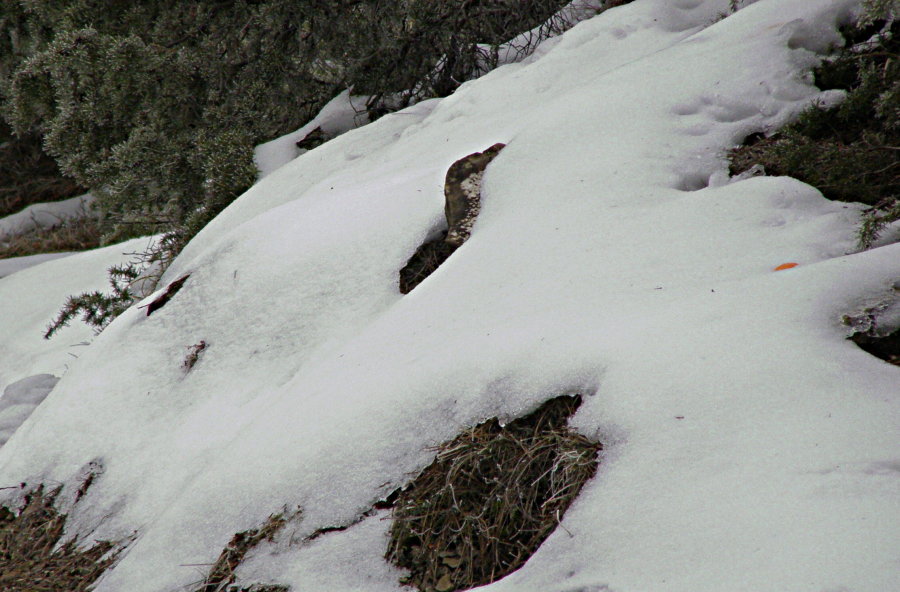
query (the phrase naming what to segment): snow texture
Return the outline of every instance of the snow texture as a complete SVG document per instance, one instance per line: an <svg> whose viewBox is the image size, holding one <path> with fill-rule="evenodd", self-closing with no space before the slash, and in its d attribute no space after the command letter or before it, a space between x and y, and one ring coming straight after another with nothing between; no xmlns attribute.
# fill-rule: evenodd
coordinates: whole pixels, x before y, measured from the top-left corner
<svg viewBox="0 0 900 592"><path fill-rule="evenodd" d="M70 218L76 218L90 215L90 209L95 197L91 193L56 202L33 204L15 214L0 218L0 240L8 236L25 232L38 228L44 228L52 226Z"/></svg>
<svg viewBox="0 0 900 592"><path fill-rule="evenodd" d="M148 244L148 239L135 239L125 243L72 255L52 258L0 278L0 392L14 382L36 374L50 374L61 376L71 364L77 360L93 337L93 329L77 321L61 331L57 338L48 341L42 338L43 332L71 294L108 289L107 268L128 261L130 254L144 250ZM0 260L0 270L8 269L6 264L18 265L19 259L31 259L31 257Z"/></svg>
<svg viewBox="0 0 900 592"><path fill-rule="evenodd" d="M90 462L102 462L104 472L70 514L69 533L98 539L138 536L96 591L174 592L202 579L202 573L236 532L259 526L271 512L303 510L274 543L258 548L238 572L244 582L278 582L296 590L399 591L399 573L382 560L389 522L381 515L304 543L317 528L346 525L432 460L429 447L488 417L516 417L555 395L578 392L586 398L571 425L606 445L600 468L555 532L522 569L480 590L492 592L835 592L900 590L900 479L898 370L848 342L841 316L897 299L900 243L856 253L855 228L861 206L826 201L816 189L789 178L728 179L724 152L750 133L776 129L820 96L808 73L856 7L852 0L760 0L728 16L728 0L638 0L581 23L524 62L501 67L447 97L386 116L290 161L261 180L200 233L170 268L160 286L191 273L178 295L150 317L131 308L80 352L54 390L0 451L0 485L54 480L72 488ZM469 240L437 271L407 296L398 294L397 273L417 247L443 224L443 177L451 162L500 141L508 144L484 173L481 212ZM24 341L19 315L46 318L48 285L70 294L63 270L74 265L105 267L108 255L51 261L0 280L0 320L3 324L0 384L56 368L59 359ZM209 346L188 372L184 358L201 339Z"/></svg>
<svg viewBox="0 0 900 592"><path fill-rule="evenodd" d="M0 397L0 446L2 446L16 430L28 417L37 406L43 401L59 380L56 376L48 374L39 374L18 381L8 386Z"/></svg>
<svg viewBox="0 0 900 592"><path fill-rule="evenodd" d="M256 147L253 159L259 171L259 178L267 176L288 162L308 151L297 147L296 143L303 139L318 127L328 138L332 139L346 132L369 122L366 110L366 97L351 97L349 91L344 91L329 102L315 118L297 130Z"/></svg>
<svg viewBox="0 0 900 592"><path fill-rule="evenodd" d="M74 253L68 252L60 253L49 253L16 257L5 259L0 259L0 278L2 278L22 270L44 262L72 255Z"/></svg>

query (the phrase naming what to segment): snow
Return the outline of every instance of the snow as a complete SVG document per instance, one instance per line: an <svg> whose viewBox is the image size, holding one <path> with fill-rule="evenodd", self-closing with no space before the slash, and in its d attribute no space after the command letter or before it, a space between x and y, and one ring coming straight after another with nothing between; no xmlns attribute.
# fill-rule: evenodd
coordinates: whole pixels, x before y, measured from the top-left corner
<svg viewBox="0 0 900 592"><path fill-rule="evenodd" d="M18 381L8 386L0 397L0 447L4 444L31 413L46 397L60 379L50 374L39 374Z"/></svg>
<svg viewBox="0 0 900 592"><path fill-rule="evenodd" d="M33 204L15 214L0 218L0 240L10 235L22 233L38 228L44 228L52 226L68 218L81 217L87 215L95 197L90 193L57 202Z"/></svg>
<svg viewBox="0 0 900 592"><path fill-rule="evenodd" d="M900 243L857 253L854 233L861 206L826 201L817 190L789 178L728 179L724 151L750 133L773 130L821 96L807 74L856 5L851 0L761 0L725 18L728 0L636 0L578 25L521 63L504 66L439 101L430 101L353 130L306 154L268 161L288 163L263 178L196 237L167 272L158 289L190 272L178 295L151 316L132 307L78 354L53 391L0 450L0 483L55 481L73 489L92 461L104 471L70 515L69 532L96 539L138 536L97 591L175 591L203 578L194 564L212 563L234 533L259 526L272 512L301 510L275 542L261 546L238 571L242 583L277 582L296 589L398 591L400 573L382 561L389 522L381 514L304 544L303 539L319 528L346 525L432 460L429 447L490 416L515 417L557 394L580 392L586 399L571 425L605 443L602 465L556 531L520 571L481 589L492 592L823 591L884 592L900 584L897 429L900 418L898 370L849 343L841 318L897 299ZM42 372L58 375L65 348L26 340L53 311L47 285L66 294L90 276L100 278L112 251L48 262L0 280L0 386ZM508 145L485 172L482 207L471 238L438 270L406 297L397 292L397 273L423 240L442 227L444 174L452 161L500 141ZM182 361L201 339L209 345L189 372Z"/></svg>
<svg viewBox="0 0 900 592"><path fill-rule="evenodd" d="M256 147L253 159L259 171L259 177L263 178L308 150L297 147L296 143L318 128L320 128L327 138L332 139L346 132L369 122L366 110L366 97L350 96L350 90L345 90L327 103L317 116L297 130Z"/></svg>
<svg viewBox="0 0 900 592"><path fill-rule="evenodd" d="M131 253L142 251L148 244L147 239L135 239L125 243L72 255L53 258L0 278L0 362L0 392L16 381L37 374L62 375L70 364L74 362L93 338L93 329L79 322L73 322L71 326L62 330L57 338L48 341L42 338L44 331L70 295L97 290L105 290L108 286L106 268L128 261ZM16 258L0 261L0 271L8 264L18 265L19 260L32 258Z"/></svg>
<svg viewBox="0 0 900 592"><path fill-rule="evenodd" d="M61 253L48 253L9 258L0 260L0 278L2 278L22 270L44 262L68 256L72 254L71 252L63 252Z"/></svg>

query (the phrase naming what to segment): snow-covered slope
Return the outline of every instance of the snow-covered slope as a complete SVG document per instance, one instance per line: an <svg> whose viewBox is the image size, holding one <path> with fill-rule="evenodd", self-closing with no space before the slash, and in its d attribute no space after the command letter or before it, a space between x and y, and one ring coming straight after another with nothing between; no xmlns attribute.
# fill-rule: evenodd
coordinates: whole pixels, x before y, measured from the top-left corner
<svg viewBox="0 0 900 592"><path fill-rule="evenodd" d="M761 0L726 18L728 0L638 0L595 17L543 46L527 63L504 66L443 100L428 102L343 135L266 176L205 229L176 260L162 284L191 274L175 298L151 316L137 307L125 313L84 350L48 397L0 451L0 483L72 482L94 460L104 471L70 516L70 530L96 538L137 536L123 559L99 584L97 591L169 592L196 582L235 532L258 526L272 511L303 509L275 544L262 547L238 572L246 581L291 584L294 590L399 591L399 573L382 560L389 522L377 516L304 545L296 542L321 527L346 524L430 461L429 447L490 416L516 416L554 395L577 391L586 398L572 425L606 444L601 467L554 533L525 567L484 591L734 592L743 590L885 592L900 584L897 432L900 410L898 370L848 343L840 316L892 297L900 268L900 244L854 253L857 207L827 201L813 188L788 178L727 179L724 151L750 133L774 129L820 96L807 73L856 3L850 0ZM442 226L444 172L455 159L498 142L508 144L485 173L482 209L470 240L410 295L399 295L396 275L420 243ZM83 260L79 255L0 279L1 290L58 265ZM183 363L192 344L209 345L189 372ZM774 273L786 261L801 265Z"/></svg>

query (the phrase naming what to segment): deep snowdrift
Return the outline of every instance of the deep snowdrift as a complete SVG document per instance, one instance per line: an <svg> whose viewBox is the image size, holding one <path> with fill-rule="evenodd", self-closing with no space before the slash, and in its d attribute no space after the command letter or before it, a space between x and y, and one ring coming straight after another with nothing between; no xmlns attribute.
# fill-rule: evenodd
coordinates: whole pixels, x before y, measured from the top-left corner
<svg viewBox="0 0 900 592"><path fill-rule="evenodd" d="M884 592L898 584L898 370L849 343L841 316L897 296L892 284L900 275L900 244L854 253L857 207L827 201L812 187L784 177L729 181L723 151L750 133L774 129L820 96L807 73L856 4L849 0L762 0L726 18L727 0L639 0L601 15L544 44L528 63L503 67L447 97L389 116L303 155L260 181L204 230L177 259L160 286L191 273L180 293L150 317L138 306L121 316L73 361L60 383L0 451L0 484L73 481L94 460L105 469L71 516L70 531L100 538L138 534L127 554L96 590L171 591L197 581L235 532L257 526L274 511L303 509L274 545L262 547L239 572L246 582L288 583L296 590L397 590L400 573L383 562L388 522L375 517L303 545L297 541L319 528L347 523L430 461L429 447L490 416L515 417L554 395L579 391L586 398L572 425L606 444L602 465L557 530L523 569L483 589L497 591L733 592L743 590ZM441 228L443 175L453 160L498 142L508 145L486 171L482 208L471 238L438 271L406 297L397 292L397 273L421 242ZM4 343L39 331L59 304L26 295L91 265L95 253L47 263L0 280ZM49 344L14 345L17 358L2 357L0 387L31 374L58 373L59 355L81 329L73 327ZM209 345L189 373L182 362L200 340ZM776 273L773 268L790 260L800 266Z"/></svg>

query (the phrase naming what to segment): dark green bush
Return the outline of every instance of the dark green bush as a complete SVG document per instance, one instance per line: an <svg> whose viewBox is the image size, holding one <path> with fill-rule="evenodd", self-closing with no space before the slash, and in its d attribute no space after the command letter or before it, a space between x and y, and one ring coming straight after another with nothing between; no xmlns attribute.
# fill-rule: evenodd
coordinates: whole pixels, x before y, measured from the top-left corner
<svg viewBox="0 0 900 592"><path fill-rule="evenodd" d="M68 2L30 2L24 10L25 18L52 24L52 34L31 50L6 79L4 115L20 135L34 130L43 136L45 149L58 161L63 172L96 192L110 241L152 232L177 231L184 239L255 181L251 146L300 124L329 94L325 92L305 112L295 99L311 93L299 59L303 54L299 26L305 15L290 2L172 2L136 3L84 0Z"/></svg>
<svg viewBox="0 0 900 592"><path fill-rule="evenodd" d="M137 2L88 0L35 0L10 3L0 15L11 33L5 41L9 54L0 61L0 92L4 97L3 115L19 135L38 133L64 174L96 192L110 241L148 233L176 231L181 245L255 180L252 146L302 125L339 90L353 86L357 93L372 95L373 110L405 104L414 98L446 94L491 65L479 58L486 50L477 43L497 44L544 21L566 3L561 0L492 0L484 2L415 0L397 2L367 1L226 0Z"/></svg>
<svg viewBox="0 0 900 592"><path fill-rule="evenodd" d="M5 32L0 41L0 113L21 140L38 138L71 184L90 189L96 195L105 242L154 233L166 235L146 258L165 266L192 236L256 180L252 146L301 126L340 90L352 87L355 93L372 96L368 104L372 118L425 97L444 95L499 63L498 45L522 32L538 27L531 35L521 38L514 50L526 55L540 40L571 25L563 17L549 18L568 2L564 0L485 0L481 2L421 0L200 0L196 2L103 0L17 0L0 5L0 20Z"/></svg>

